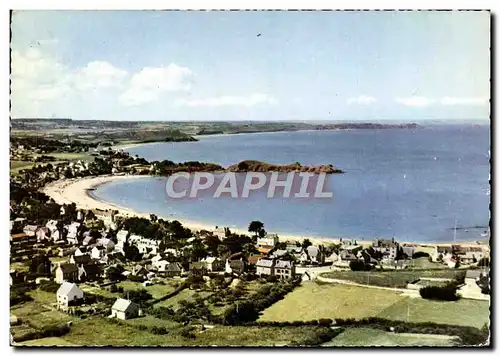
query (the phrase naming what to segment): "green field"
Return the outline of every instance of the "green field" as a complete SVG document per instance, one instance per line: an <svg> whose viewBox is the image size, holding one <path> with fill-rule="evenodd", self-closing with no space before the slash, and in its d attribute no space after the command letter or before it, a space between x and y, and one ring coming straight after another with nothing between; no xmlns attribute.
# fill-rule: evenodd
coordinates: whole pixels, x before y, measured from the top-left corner
<svg viewBox="0 0 500 356"><path fill-rule="evenodd" d="M378 316L382 318L414 322L432 322L444 324L470 326L481 328L485 323L489 323L489 302L476 300L462 299L453 302L437 301L429 300L418 298L405 298L384 309Z"/></svg>
<svg viewBox="0 0 500 356"><path fill-rule="evenodd" d="M383 330L368 328L348 328L329 342L322 345L328 347L357 346L361 347L376 346L452 346L456 344L456 338L444 335L414 334L403 333L401 334L383 331Z"/></svg>
<svg viewBox="0 0 500 356"><path fill-rule="evenodd" d="M139 330L131 326L113 323L105 318L93 317L74 323L70 332L59 338L51 338L55 342L59 342L63 345L73 344L78 345L89 345L104 346L108 345L119 346L220 346L281 346L293 343L298 340L311 330L317 330L317 327L254 327L232 326L217 326L212 329L201 330L197 329L193 331L194 338L184 337L174 330L165 335L155 335L146 330ZM34 339L30 344L34 345L38 343Z"/></svg>
<svg viewBox="0 0 500 356"><path fill-rule="evenodd" d="M452 279L465 276L466 270L446 269L441 270L416 270L380 271L334 271L326 272L321 274L322 277L346 280L361 284L373 285L386 287L405 288L408 283L423 277L442 278L447 278Z"/></svg>
<svg viewBox="0 0 500 356"><path fill-rule="evenodd" d="M259 320L270 321L283 321L310 320L324 318L353 318L360 319L366 317L375 316L388 307L404 298L399 295L400 293L386 290L370 289L362 287L343 285L334 285L318 284L311 282L298 287L284 298L265 310L263 312Z"/></svg>

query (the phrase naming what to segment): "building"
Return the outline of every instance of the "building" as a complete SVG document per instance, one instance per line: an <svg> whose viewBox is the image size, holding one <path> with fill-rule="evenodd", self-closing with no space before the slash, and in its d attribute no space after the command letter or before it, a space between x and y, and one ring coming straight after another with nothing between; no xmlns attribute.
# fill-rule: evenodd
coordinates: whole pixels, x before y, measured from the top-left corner
<svg viewBox="0 0 500 356"><path fill-rule="evenodd" d="M206 270L212 272L218 271L222 271L224 268L224 264L219 258L215 257L207 257L203 259L199 262L203 262L205 265Z"/></svg>
<svg viewBox="0 0 500 356"><path fill-rule="evenodd" d="M78 280L78 268L76 265L68 263L62 263L57 266L57 267L55 271L55 280L56 282L61 284L64 282L73 282Z"/></svg>
<svg viewBox="0 0 500 356"><path fill-rule="evenodd" d="M168 277L172 277L181 276L181 275L184 271L181 264L177 262L175 262L167 265L162 273L166 276Z"/></svg>
<svg viewBox="0 0 500 356"><path fill-rule="evenodd" d="M79 281L83 282L90 281L95 281L100 279L102 275L102 269L100 265L95 263L88 263L90 264L83 265L78 267L78 277Z"/></svg>
<svg viewBox="0 0 500 356"><path fill-rule="evenodd" d="M266 258L262 258L257 261L256 268L256 274L260 276L265 275L267 275L271 276L275 274L275 261L274 259Z"/></svg>
<svg viewBox="0 0 500 356"><path fill-rule="evenodd" d="M45 227L39 227L36 232L37 242L43 242L48 241L50 240L51 232L49 228Z"/></svg>
<svg viewBox="0 0 500 356"><path fill-rule="evenodd" d="M267 234L266 236L257 238L257 246L276 246L279 242L279 238L277 234Z"/></svg>
<svg viewBox="0 0 500 356"><path fill-rule="evenodd" d="M92 250L91 251L91 257L94 259L99 259L103 258L106 254L106 249L104 246L100 245L101 246L94 246Z"/></svg>
<svg viewBox="0 0 500 356"><path fill-rule="evenodd" d="M77 265L77 267L79 267L91 263L92 259L92 258L89 253L78 255L77 256L75 251L75 254L71 256L70 255L69 263Z"/></svg>
<svg viewBox="0 0 500 356"><path fill-rule="evenodd" d="M84 293L76 284L72 283L64 282L59 288L56 293L57 299L57 304L61 306L68 307L71 303L75 302L84 298Z"/></svg>
<svg viewBox="0 0 500 356"><path fill-rule="evenodd" d="M35 236L36 232L38 228L38 226L34 225L26 225L23 229L23 231L26 235L31 237Z"/></svg>
<svg viewBox="0 0 500 356"><path fill-rule="evenodd" d="M372 245L372 248L376 251L380 252L382 255L382 259L395 260L397 257L398 252L399 248L399 244L392 239L375 239Z"/></svg>
<svg viewBox="0 0 500 356"><path fill-rule="evenodd" d="M113 305L111 311L112 311L111 316L123 320L134 318L139 316L139 306L135 303L129 300L118 298Z"/></svg>
<svg viewBox="0 0 500 356"><path fill-rule="evenodd" d="M275 275L280 278L283 279L295 278L295 265L293 261L289 261L279 260L276 262L275 269Z"/></svg>
<svg viewBox="0 0 500 356"><path fill-rule="evenodd" d="M310 262L316 264L324 264L325 262L325 255L322 251L318 246L311 245L306 248L306 252L309 257Z"/></svg>

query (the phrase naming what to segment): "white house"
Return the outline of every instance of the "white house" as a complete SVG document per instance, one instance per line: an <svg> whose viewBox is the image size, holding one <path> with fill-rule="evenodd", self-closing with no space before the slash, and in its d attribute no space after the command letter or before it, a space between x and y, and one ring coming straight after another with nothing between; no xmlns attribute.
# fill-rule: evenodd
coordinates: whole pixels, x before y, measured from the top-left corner
<svg viewBox="0 0 500 356"><path fill-rule="evenodd" d="M121 230L116 233L117 242L120 243L120 242L124 243L128 240L127 239L129 232L128 230Z"/></svg>
<svg viewBox="0 0 500 356"><path fill-rule="evenodd" d="M91 252L91 255L93 259L100 259L104 257L106 253L106 248L103 246L94 246L94 247Z"/></svg>
<svg viewBox="0 0 500 356"><path fill-rule="evenodd" d="M70 302L75 301L79 299L83 299L84 295L83 291L74 283L64 282L57 291L56 296L57 294L57 301L58 305L67 307Z"/></svg>
<svg viewBox="0 0 500 356"><path fill-rule="evenodd" d="M111 251L114 249L115 245L113 241L107 238L102 238L97 240L97 245L99 246L103 246L107 251Z"/></svg>
<svg viewBox="0 0 500 356"><path fill-rule="evenodd" d="M215 257L207 257L199 261L204 263L207 271L222 271L224 268L224 264L219 258Z"/></svg>
<svg viewBox="0 0 500 356"><path fill-rule="evenodd" d="M139 316L139 306L135 303L129 300L118 298L112 306L112 310L111 317L115 317L122 320L125 320Z"/></svg>
<svg viewBox="0 0 500 356"><path fill-rule="evenodd" d="M256 266L256 274L259 275L274 275L275 271L274 272L275 265L275 261L274 259L262 258L257 261Z"/></svg>
<svg viewBox="0 0 500 356"><path fill-rule="evenodd" d="M274 246L279 243L279 238L277 234L268 234L264 237L258 237L257 240L257 246Z"/></svg>

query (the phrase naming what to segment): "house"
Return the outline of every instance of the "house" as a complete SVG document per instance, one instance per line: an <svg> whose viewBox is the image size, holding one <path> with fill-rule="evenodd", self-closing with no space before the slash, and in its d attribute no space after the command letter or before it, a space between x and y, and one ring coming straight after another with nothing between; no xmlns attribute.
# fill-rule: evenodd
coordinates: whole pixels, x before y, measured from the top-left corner
<svg viewBox="0 0 500 356"><path fill-rule="evenodd" d="M49 220L45 226L53 233L58 230L57 224L58 224L57 220Z"/></svg>
<svg viewBox="0 0 500 356"><path fill-rule="evenodd" d="M332 263L333 263L339 260L339 254L338 254L334 251L332 251L332 252L329 256L325 257L325 262Z"/></svg>
<svg viewBox="0 0 500 356"><path fill-rule="evenodd" d="M82 243L83 246L87 246L96 243L96 241L95 237L91 236L90 233L86 235L84 232L84 235Z"/></svg>
<svg viewBox="0 0 500 356"><path fill-rule="evenodd" d="M274 251L273 251L271 255L274 258L278 258L284 256L288 254L288 251L284 249L278 249Z"/></svg>
<svg viewBox="0 0 500 356"><path fill-rule="evenodd" d="M58 250L58 255L61 257L69 256L74 254L76 252L77 248L73 247L59 247Z"/></svg>
<svg viewBox="0 0 500 356"><path fill-rule="evenodd" d="M257 238L257 246L272 246L272 247L276 246L279 242L279 238L277 234L267 234L266 236Z"/></svg>
<svg viewBox="0 0 500 356"><path fill-rule="evenodd" d="M283 279L294 278L295 276L295 265L293 261L278 260L276 263L275 268L275 275L280 278Z"/></svg>
<svg viewBox="0 0 500 356"><path fill-rule="evenodd" d="M91 251L91 255L93 259L99 259L103 258L106 254L106 249L104 246L100 245L101 246L94 246Z"/></svg>
<svg viewBox="0 0 500 356"><path fill-rule="evenodd" d="M306 251L308 255L311 262L314 263L319 264L323 264L325 261L325 256L321 249L317 246L311 245L306 248Z"/></svg>
<svg viewBox="0 0 500 356"><path fill-rule="evenodd" d="M139 316L139 306L135 303L129 300L118 298L113 305L111 310L112 312L111 317L115 317L122 320L125 320L137 317Z"/></svg>
<svg viewBox="0 0 500 356"><path fill-rule="evenodd" d="M181 264L177 262L175 262L167 265L164 270L163 273L165 276L170 277L181 276L181 275L184 271Z"/></svg>
<svg viewBox="0 0 500 356"><path fill-rule="evenodd" d="M28 236L35 236L38 228L38 226L34 225L27 225L23 228L23 232Z"/></svg>
<svg viewBox="0 0 500 356"><path fill-rule="evenodd" d="M82 255L91 253L91 249L90 249L86 246L81 246L75 250L74 255L76 256L80 256Z"/></svg>
<svg viewBox="0 0 500 356"><path fill-rule="evenodd" d="M127 230L119 230L116 235L117 240L118 244L120 242L124 243L127 242L127 238L129 234L129 231Z"/></svg>
<svg viewBox="0 0 500 356"><path fill-rule="evenodd" d="M392 239L375 239L372 245L372 248L376 251L382 253L382 259L394 260L396 259L399 248L399 244Z"/></svg>
<svg viewBox="0 0 500 356"><path fill-rule="evenodd" d="M55 271L55 281L60 284L66 281L67 282L73 282L78 280L78 267L74 264L66 263L62 263L57 266L57 267Z"/></svg>
<svg viewBox="0 0 500 356"><path fill-rule="evenodd" d="M257 261L256 268L256 274L260 276L265 275L267 275L271 276L275 274L275 261L274 259L266 258L262 258Z"/></svg>
<svg viewBox="0 0 500 356"><path fill-rule="evenodd" d="M108 252L112 251L114 249L115 245L115 243L111 240L108 238L102 238L97 240L97 245L99 246L103 246L106 250Z"/></svg>
<svg viewBox="0 0 500 356"><path fill-rule="evenodd" d="M238 275L239 275L245 272L246 266L246 262L242 259L240 260L227 260L226 263L226 271L230 270L230 273L234 273Z"/></svg>
<svg viewBox="0 0 500 356"><path fill-rule="evenodd" d="M453 250L451 246L436 246L431 254L431 257L434 262L444 261L444 259L448 257L450 259L453 254Z"/></svg>
<svg viewBox="0 0 500 356"><path fill-rule="evenodd" d="M85 265L79 266L78 271L78 277L79 281L83 282L84 281L94 281L100 279L102 275L102 269L100 265L96 263L90 263Z"/></svg>
<svg viewBox="0 0 500 356"><path fill-rule="evenodd" d="M224 265L222 261L219 258L215 257L207 257L203 259L199 262L203 262L205 265L206 270L212 272L218 271L222 271L224 269Z"/></svg>
<svg viewBox="0 0 500 356"><path fill-rule="evenodd" d="M111 264L123 262L125 261L125 257L123 253L120 251L115 251L108 253L103 257L102 257L101 261L107 264Z"/></svg>
<svg viewBox="0 0 500 356"><path fill-rule="evenodd" d="M74 222L69 225L65 226L68 232L66 238L69 244L78 244L79 228L80 230L81 225L82 224L78 222Z"/></svg>
<svg viewBox="0 0 500 356"><path fill-rule="evenodd" d="M92 257L87 253L88 254L76 255L76 254L71 256L69 260L69 263L77 265L78 267L91 263L92 259Z"/></svg>
<svg viewBox="0 0 500 356"><path fill-rule="evenodd" d="M56 295L57 299L57 304L61 306L67 307L73 302L84 299L84 294L82 290L74 283L63 282L57 291Z"/></svg>
<svg viewBox="0 0 500 356"><path fill-rule="evenodd" d="M37 242L43 242L48 241L50 240L51 232L49 228L45 227L39 227L36 232Z"/></svg>
<svg viewBox="0 0 500 356"><path fill-rule="evenodd" d="M146 276L148 272L146 268L144 266L140 265L135 265L132 271L132 274L135 276L140 276L144 277Z"/></svg>
<svg viewBox="0 0 500 356"><path fill-rule="evenodd" d="M10 273L9 278L9 282L10 286L16 285L19 284L24 284L26 276L26 274L15 270L11 270Z"/></svg>

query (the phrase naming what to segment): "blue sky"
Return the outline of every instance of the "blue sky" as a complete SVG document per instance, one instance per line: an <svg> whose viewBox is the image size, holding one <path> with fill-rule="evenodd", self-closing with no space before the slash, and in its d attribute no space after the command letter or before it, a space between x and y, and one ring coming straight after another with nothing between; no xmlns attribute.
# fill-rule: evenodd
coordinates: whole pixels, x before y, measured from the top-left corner
<svg viewBox="0 0 500 356"><path fill-rule="evenodd" d="M14 13L12 23L12 117L68 117L76 119L135 120L371 120L387 119L409 121L432 119L487 119L489 115L490 17L488 12L212 12L120 11L23 11Z"/></svg>

